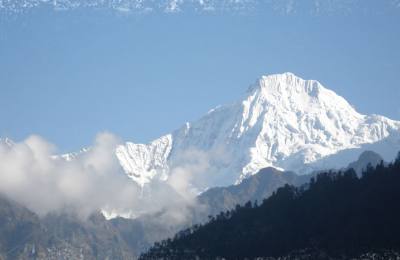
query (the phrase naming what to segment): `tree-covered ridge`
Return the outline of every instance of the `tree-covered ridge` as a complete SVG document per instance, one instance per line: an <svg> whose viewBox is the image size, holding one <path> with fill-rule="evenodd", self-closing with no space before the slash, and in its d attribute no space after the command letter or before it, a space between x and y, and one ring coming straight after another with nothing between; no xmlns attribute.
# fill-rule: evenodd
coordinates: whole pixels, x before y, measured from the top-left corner
<svg viewBox="0 0 400 260"><path fill-rule="evenodd" d="M286 256L295 252L307 250L323 252L327 255L334 257L351 257L378 250L400 250L400 154L397 159L386 167L383 162L375 167L368 167L359 179L353 169L339 172L328 172L322 173L311 179L309 185L298 188L288 185L278 189L272 196L264 200L261 205L249 203L243 206L238 206L233 210L221 213L217 216L211 218L207 224L194 226L179 233L173 238L155 244L147 253L142 255L142 259L170 258L175 259L192 259L198 257L207 259L214 259L220 257L231 259Z"/></svg>

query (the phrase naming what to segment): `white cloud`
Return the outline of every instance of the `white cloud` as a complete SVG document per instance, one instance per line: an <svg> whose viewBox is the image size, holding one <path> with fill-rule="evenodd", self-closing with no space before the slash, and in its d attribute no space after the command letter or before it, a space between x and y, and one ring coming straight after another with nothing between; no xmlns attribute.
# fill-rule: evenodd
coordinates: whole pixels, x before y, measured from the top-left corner
<svg viewBox="0 0 400 260"><path fill-rule="evenodd" d="M14 144L10 147L4 144L0 144L0 192L4 194L11 199L19 202L40 215L44 215L50 212L68 209L72 209L82 217L86 217L92 212L109 206L122 211L133 206L138 195L139 190L133 183L128 181L127 177L121 172L119 164L113 153L115 145L119 142L116 137L108 133L101 133L96 138L95 143L91 149L74 160L68 161L51 158L56 148L39 136L31 136L22 142Z"/></svg>
<svg viewBox="0 0 400 260"><path fill-rule="evenodd" d="M210 161L215 154L209 155L203 152L191 149L176 158L177 165L172 165L170 177L167 181L161 181L152 183L143 190L124 173L115 154L115 149L120 142L117 137L109 133L102 133L97 135L92 146L84 152L77 154L74 158L67 160L59 156L55 157L56 147L42 138L34 135L19 143L12 143L6 140L0 142L0 194L21 204L40 215L43 216L51 212L67 212L76 214L83 219L88 217L93 212L101 210L111 216L121 215L128 217L136 217L161 211L160 223L175 225L187 221L190 215L190 207L196 205L196 197L198 190L192 186L192 182L199 182L214 171L210 166Z"/></svg>

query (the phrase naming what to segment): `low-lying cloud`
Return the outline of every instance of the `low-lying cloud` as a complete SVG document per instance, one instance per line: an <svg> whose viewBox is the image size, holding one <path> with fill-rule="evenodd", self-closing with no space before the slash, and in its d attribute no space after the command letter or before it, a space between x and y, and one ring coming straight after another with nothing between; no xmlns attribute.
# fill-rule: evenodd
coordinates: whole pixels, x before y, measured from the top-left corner
<svg viewBox="0 0 400 260"><path fill-rule="evenodd" d="M105 208L111 208L123 212L135 207L139 191L137 186L124 175L114 154L114 150L119 141L116 137L108 133L102 133L97 136L93 145L90 150L78 156L73 160L67 161L60 157L54 159L55 147L39 136L31 136L22 142L9 146L5 144L0 144L0 192L9 198L25 206L40 215L44 215L50 212L72 209L82 217L86 217L93 212Z"/></svg>

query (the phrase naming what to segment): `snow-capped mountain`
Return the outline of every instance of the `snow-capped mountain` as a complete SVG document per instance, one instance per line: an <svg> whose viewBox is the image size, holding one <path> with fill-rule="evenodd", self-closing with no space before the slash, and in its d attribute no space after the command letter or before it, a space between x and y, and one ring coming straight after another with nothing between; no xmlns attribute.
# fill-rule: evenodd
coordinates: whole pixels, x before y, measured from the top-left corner
<svg viewBox="0 0 400 260"><path fill-rule="evenodd" d="M0 138L0 145L4 145L6 147L12 147L14 144L14 142L10 139L6 137L7 138Z"/></svg>
<svg viewBox="0 0 400 260"><path fill-rule="evenodd" d="M272 167L300 173L308 173L315 170L333 167L337 168L345 166L356 159L363 150L374 150L382 155L385 160L391 160L400 148L400 123L378 115L361 115L343 98L314 80L304 80L291 73L284 73L262 77L250 87L242 99L232 104L215 108L197 121L185 125L179 129L148 144L127 143L118 147L116 154L128 176L142 186L154 180L167 180L177 169L190 175L194 187L200 190L209 187L238 183L247 177L266 167Z"/></svg>

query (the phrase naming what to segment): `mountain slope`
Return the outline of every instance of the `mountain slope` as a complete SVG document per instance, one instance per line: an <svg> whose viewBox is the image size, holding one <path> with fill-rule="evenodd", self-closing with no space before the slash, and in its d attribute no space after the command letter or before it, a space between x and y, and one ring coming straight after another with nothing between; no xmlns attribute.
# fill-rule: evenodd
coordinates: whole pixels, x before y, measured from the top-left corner
<svg viewBox="0 0 400 260"><path fill-rule="evenodd" d="M256 201L261 202L268 197L275 191L286 184L298 186L307 182L311 177L311 175L306 175L300 176L290 172L282 172L273 168L266 168L251 176L238 185L233 185L226 187L216 187L208 190L197 196L196 201L189 205L184 205L171 209L164 209L160 208L157 212L140 216L135 219L114 218L110 220L123 236L129 243L135 252L145 252L153 243L172 236L182 229L195 224L204 223L208 220L209 216L215 216L221 212L234 209L238 205L243 205L249 201ZM185 220L175 221L171 221L178 212L184 212Z"/></svg>
<svg viewBox="0 0 400 260"><path fill-rule="evenodd" d="M309 182L311 178L316 176L316 173L302 175L298 175L292 172L286 172L280 171L274 168L268 167L245 179L240 184L223 187L217 187L211 188L197 196L196 203L189 205L185 209L182 205L178 208L172 209L180 212L186 209L186 220L172 224L174 222L165 221L165 216L169 212L161 210L153 214L148 214L133 220L120 218L116 218L111 220L114 224L121 232L136 252L143 252L149 248L154 242L171 237L179 231L190 225L204 223L209 220L209 216L216 216L220 213L235 209L237 205L243 206L250 201L253 203L256 201L260 204L266 199L270 197L276 190L288 184L299 188ZM368 151L360 155L359 159L351 163L347 168L365 169L369 163L374 167L381 162L376 159L381 158L378 154Z"/></svg>
<svg viewBox="0 0 400 260"><path fill-rule="evenodd" d="M219 106L197 121L187 124L170 134L160 138L147 145L128 143L117 148L117 156L128 175L142 186L154 178L164 180L178 167L191 156L196 160L199 154L203 155L206 165L200 174L195 174L192 185L199 191L209 187L224 186L240 182L247 177L266 167L273 167L302 174L331 167L344 167L356 159L366 146L379 143L375 150L381 154L395 154L392 150L400 148L400 123L378 115L361 115L344 99L314 80L304 80L291 73L285 73L262 77L249 88L242 100L229 105ZM340 157L332 156L343 151L348 151ZM389 161L394 158L383 158Z"/></svg>
<svg viewBox="0 0 400 260"><path fill-rule="evenodd" d="M380 164L375 169L371 168L359 179L353 169L337 173L332 172L322 173L312 180L306 189L287 185L279 189L259 206L253 206L249 203L228 212L221 213L206 224L194 226L177 234L174 238L158 243L147 253L142 255L142 259L214 259L218 258L231 259L252 259L270 257L276 257L270 259L397 259L400 251L400 240L398 234L400 230L400 207L398 202L400 198L400 153L395 162L386 166ZM376 251L384 253L369 257L360 257L360 255Z"/></svg>

